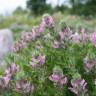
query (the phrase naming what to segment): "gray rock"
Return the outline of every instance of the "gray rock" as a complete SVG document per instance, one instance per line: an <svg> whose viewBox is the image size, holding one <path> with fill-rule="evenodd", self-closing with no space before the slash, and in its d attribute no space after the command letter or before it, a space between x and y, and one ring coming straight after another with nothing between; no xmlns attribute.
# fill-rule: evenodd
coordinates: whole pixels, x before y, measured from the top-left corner
<svg viewBox="0 0 96 96"><path fill-rule="evenodd" d="M3 63L4 61L4 59L7 53L10 52L13 44L13 35L11 30L9 29L1 29L0 32L0 68L5 67L5 64Z"/></svg>

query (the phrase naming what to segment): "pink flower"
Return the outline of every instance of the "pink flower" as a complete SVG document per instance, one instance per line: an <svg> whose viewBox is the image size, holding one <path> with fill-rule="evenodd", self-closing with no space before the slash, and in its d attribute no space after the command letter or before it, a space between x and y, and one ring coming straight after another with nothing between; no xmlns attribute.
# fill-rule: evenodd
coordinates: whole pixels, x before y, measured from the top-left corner
<svg viewBox="0 0 96 96"><path fill-rule="evenodd" d="M12 49L13 52L16 52L20 50L26 46L27 46L27 42L26 42L22 40L18 41L14 44L14 45Z"/></svg>
<svg viewBox="0 0 96 96"><path fill-rule="evenodd" d="M37 38L37 36L39 36L40 35L39 30L39 26L34 26L36 27L32 28L32 38L33 40Z"/></svg>
<svg viewBox="0 0 96 96"><path fill-rule="evenodd" d="M54 26L54 21L52 17L49 15L47 14L43 16L42 19L43 25L49 28L55 27Z"/></svg>
<svg viewBox="0 0 96 96"><path fill-rule="evenodd" d="M49 75L49 80L53 82L55 82L53 83L61 87L65 84L67 83L67 77L65 77L62 73L62 75L58 73L53 73L50 77Z"/></svg>
<svg viewBox="0 0 96 96"><path fill-rule="evenodd" d="M53 44L53 48L59 48L60 47L60 43L59 42L55 40Z"/></svg>
<svg viewBox="0 0 96 96"><path fill-rule="evenodd" d="M38 26L34 26L36 27L32 28L32 38L33 40L37 38L37 37L41 35L41 33L43 33L45 29L45 27L41 24Z"/></svg>
<svg viewBox="0 0 96 96"><path fill-rule="evenodd" d="M38 56L39 63L42 65L45 63L45 59L46 59L45 55L42 56L41 54L40 56Z"/></svg>
<svg viewBox="0 0 96 96"><path fill-rule="evenodd" d="M45 28L45 24L46 23L42 22L41 23L39 26L39 31L40 33L44 32Z"/></svg>
<svg viewBox="0 0 96 96"><path fill-rule="evenodd" d="M40 56L36 56L32 57L31 62L30 60L30 65L34 68L36 68L42 66L45 62L46 58L45 55L38 55Z"/></svg>
<svg viewBox="0 0 96 96"><path fill-rule="evenodd" d="M7 86L8 85L10 80L11 80L11 76L9 75L7 75L3 77L3 79L5 82L5 86Z"/></svg>
<svg viewBox="0 0 96 96"><path fill-rule="evenodd" d="M96 47L96 32L95 32L91 34L91 38L90 39L93 45Z"/></svg>
<svg viewBox="0 0 96 96"><path fill-rule="evenodd" d="M11 74L9 75L12 75L18 71L19 70L19 66L14 63L10 65L8 69L6 69L5 74L7 75Z"/></svg>
<svg viewBox="0 0 96 96"><path fill-rule="evenodd" d="M90 60L89 59L87 56L84 58L84 67L86 71L86 72L90 72L96 64L96 59Z"/></svg>
<svg viewBox="0 0 96 96"><path fill-rule="evenodd" d="M80 43L81 39L81 38L80 34L76 33L72 35L71 36L72 43L73 42L77 44Z"/></svg>
<svg viewBox="0 0 96 96"><path fill-rule="evenodd" d="M21 35L21 40L24 42L30 42L32 39L32 33L30 32L22 32Z"/></svg>
<svg viewBox="0 0 96 96"><path fill-rule="evenodd" d="M41 27L45 29L46 27L45 18L44 20L43 16L40 24Z"/></svg>
<svg viewBox="0 0 96 96"><path fill-rule="evenodd" d="M67 83L68 81L67 77L65 77L61 79L59 83L60 83L61 86Z"/></svg>
<svg viewBox="0 0 96 96"><path fill-rule="evenodd" d="M60 40L64 40L65 36L65 33L63 32L59 32Z"/></svg>
<svg viewBox="0 0 96 96"><path fill-rule="evenodd" d="M31 85L27 80L20 80L16 82L16 91L22 93L22 94L26 94L34 91L34 87L32 83Z"/></svg>
<svg viewBox="0 0 96 96"><path fill-rule="evenodd" d="M62 26L61 31L62 33L63 31L63 33L68 40L69 38L72 34L73 32L70 28L70 26L69 28L66 24L65 26Z"/></svg>
<svg viewBox="0 0 96 96"><path fill-rule="evenodd" d="M37 57L32 57L30 63L30 65L34 68L36 68L38 63L38 62L36 58Z"/></svg>
<svg viewBox="0 0 96 96"><path fill-rule="evenodd" d="M14 73L16 73L19 69L19 67L15 64L11 64L11 65L7 70L6 68L5 75L1 78L0 79L0 87L4 89L4 88L8 87L10 81Z"/></svg>
<svg viewBox="0 0 96 96"><path fill-rule="evenodd" d="M60 69L59 71L57 68L55 71L53 70L53 73L49 76L49 80L52 81L56 85L60 86L60 87L63 87L63 85L65 85L67 83L68 80L67 80L67 77L65 77L61 71L63 71ZM57 70L57 71L56 71ZM61 71L60 70L61 70Z"/></svg>
<svg viewBox="0 0 96 96"><path fill-rule="evenodd" d="M80 80L75 80L71 82L72 87L69 87L69 90L76 94L76 96L88 96L87 90L88 91L86 88L87 83L86 82L84 79L78 79Z"/></svg>
<svg viewBox="0 0 96 96"><path fill-rule="evenodd" d="M56 83L59 82L60 78L59 74L53 73L50 77L49 75L49 80L50 80Z"/></svg>
<svg viewBox="0 0 96 96"><path fill-rule="evenodd" d="M7 88L11 79L11 76L9 75L5 75L7 76L2 76L4 77L0 78L0 88L5 89L3 88Z"/></svg>

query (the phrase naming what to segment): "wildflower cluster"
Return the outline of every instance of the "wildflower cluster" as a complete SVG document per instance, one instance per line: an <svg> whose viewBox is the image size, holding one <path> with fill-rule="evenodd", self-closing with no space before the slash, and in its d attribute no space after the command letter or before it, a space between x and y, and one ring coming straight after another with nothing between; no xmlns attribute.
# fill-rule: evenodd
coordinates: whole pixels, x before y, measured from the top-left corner
<svg viewBox="0 0 96 96"><path fill-rule="evenodd" d="M19 72L19 66L14 63L12 64L8 67L9 68L5 70L5 73L3 77L1 78L0 79L0 88L4 89L8 87L9 85L9 83L11 79L15 72L16 73L18 70Z"/></svg>
<svg viewBox="0 0 96 96"><path fill-rule="evenodd" d="M64 76L62 69L61 69L57 67L56 69L56 66L53 70L53 71L52 75L49 76L49 80L53 82L54 84L59 86L62 87L63 87L63 85L67 84L67 80L68 81L66 76Z"/></svg>
<svg viewBox="0 0 96 96"><path fill-rule="evenodd" d="M42 18L41 23L40 22L39 26L36 26L32 28L32 32L22 32L21 35L21 39L14 44L13 48L13 52L19 51L21 49L27 46L30 41L31 43L31 41L36 39L37 37L41 35L41 33L43 33L46 27L49 28L55 27L54 26L54 22L52 17L48 15L44 15Z"/></svg>
<svg viewBox="0 0 96 96"><path fill-rule="evenodd" d="M80 80L75 80L71 82L72 87L69 87L69 90L76 94L78 96L88 96L87 90L88 91L86 88L87 83L86 82L84 79L78 79Z"/></svg>
<svg viewBox="0 0 96 96"><path fill-rule="evenodd" d="M11 55L15 58L13 61L19 64L17 65L14 63L15 64L11 64L5 72L0 79L0 87L4 89L5 88L12 88L18 93L23 94L21 95L36 96L73 96L74 94L77 96L92 96L89 94L94 94L94 89L96 89L92 86L96 84L93 83L96 81L96 72L94 71L96 64L96 60L95 56L96 50L95 51L96 43L96 32L92 33L90 33L84 28L77 29L73 28L73 29L69 26L65 25L65 24L61 26L60 30L56 30L55 25L56 25L54 20L53 17L47 14L42 17L40 24L34 27L33 27L31 32L22 32L20 36L20 38L14 45L12 51L13 51L15 55ZM81 78L78 78L78 75L74 80L73 75L77 73L80 74ZM13 76L14 77L16 78L14 80ZM57 33L55 34L52 33ZM20 72L17 71L19 70Z"/></svg>

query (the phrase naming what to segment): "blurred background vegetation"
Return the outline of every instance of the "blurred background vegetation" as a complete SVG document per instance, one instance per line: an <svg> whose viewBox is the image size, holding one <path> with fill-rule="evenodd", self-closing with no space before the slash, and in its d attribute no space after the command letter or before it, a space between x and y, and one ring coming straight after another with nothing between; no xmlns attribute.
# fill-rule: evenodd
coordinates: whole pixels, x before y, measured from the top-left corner
<svg viewBox="0 0 96 96"><path fill-rule="evenodd" d="M17 7L15 11L11 14L13 15L0 16L0 28L7 28L5 27L12 29L14 31L18 32L23 31L21 30L27 31L31 30L32 26L38 25L39 21L40 23L41 17L44 13L48 13L52 15L54 18L57 25L60 21L64 20L65 23L70 26L70 24L73 28L74 26L77 27L81 27L81 26L91 30L96 30L96 18L95 20L96 14L96 0L57 0L57 4L56 6L52 6L55 4L49 3L48 4L48 0L27 0L26 4L26 8L24 9L21 7ZM59 2L63 1L62 2L62 3Z"/></svg>
<svg viewBox="0 0 96 96"><path fill-rule="evenodd" d="M63 4L58 3L61 1L59 0L58 1L57 7L56 5L54 8L49 4L48 5L47 0L27 0L27 8L33 13L37 15L37 14L41 14L45 12L53 13L56 12L61 11L62 12L66 12L67 11L69 13L74 14L87 16L96 15L96 0L63 0L65 1L61 3Z"/></svg>
<svg viewBox="0 0 96 96"><path fill-rule="evenodd" d="M65 13L63 12L67 13L74 14L82 16L89 16L87 17L95 16L96 14L96 0L64 0L64 3L63 1L61 5L60 2L62 0L58 0L57 3L57 5L53 7L52 4L48 3L47 4L48 0L27 0L27 9L23 10L23 9L19 7L13 12L16 13L23 13L30 12L35 15L40 15L44 13L48 13L52 14L59 11L60 12Z"/></svg>

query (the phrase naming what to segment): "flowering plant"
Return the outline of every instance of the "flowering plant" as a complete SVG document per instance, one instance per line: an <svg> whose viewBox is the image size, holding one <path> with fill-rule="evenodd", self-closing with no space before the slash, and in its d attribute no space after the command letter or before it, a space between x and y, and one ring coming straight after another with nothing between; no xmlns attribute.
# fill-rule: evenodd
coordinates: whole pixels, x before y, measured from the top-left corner
<svg viewBox="0 0 96 96"><path fill-rule="evenodd" d="M15 96L63 96L95 96L96 75L96 67L95 69L96 63L96 51L95 47L96 43L95 39L96 39L95 33L89 33L83 28L81 28L81 30L73 28L73 29L65 24L62 23L62 26L58 29L57 25L54 20L53 17L48 14L47 14L43 16L42 17L41 22L36 26L32 28L33 29L29 32L21 32L19 39L14 44L12 48L12 52L9 54L9 58L6 61L7 64L9 64L9 67L1 73L0 84L0 88L6 93L2 93L2 91L1 90L1 94L5 94L3 96L7 96L6 94L10 94L8 96L12 96L16 94ZM80 77L76 74L80 74ZM74 76L75 74L75 79L73 78Z"/></svg>

